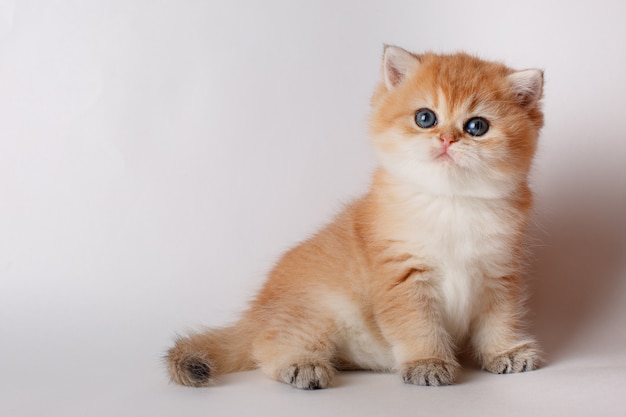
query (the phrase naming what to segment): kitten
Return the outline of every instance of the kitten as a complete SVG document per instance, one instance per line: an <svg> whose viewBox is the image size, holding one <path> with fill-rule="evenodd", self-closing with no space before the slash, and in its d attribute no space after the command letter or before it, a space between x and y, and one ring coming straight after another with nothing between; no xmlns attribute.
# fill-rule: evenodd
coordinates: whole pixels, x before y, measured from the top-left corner
<svg viewBox="0 0 626 417"><path fill-rule="evenodd" d="M540 363L540 351L534 339L523 330L523 291L520 279L522 240L533 198L526 181L543 119L540 102L544 74L539 70L514 71L498 63L486 62L462 53L453 55L414 54L390 45L384 51L381 82L372 99L371 134L380 164L367 195L353 202L326 227L284 255L272 271L263 289L237 324L180 338L166 355L171 380L187 386L205 386L220 374L260 367L270 377L302 389L328 388L337 369L366 369L398 372L406 383L433 386L453 384L459 367L455 354L462 345L469 343L483 369L495 373L514 373L536 369Z"/></svg>

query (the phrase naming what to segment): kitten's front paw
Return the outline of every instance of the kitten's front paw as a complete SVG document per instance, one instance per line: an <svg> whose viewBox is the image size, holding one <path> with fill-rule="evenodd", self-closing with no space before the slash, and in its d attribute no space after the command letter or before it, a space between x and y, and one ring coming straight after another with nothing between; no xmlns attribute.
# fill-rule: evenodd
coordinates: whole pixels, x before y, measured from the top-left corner
<svg viewBox="0 0 626 417"><path fill-rule="evenodd" d="M436 359L427 359L413 362L406 365L401 372L404 383L426 386L438 386L454 384L458 368L458 364Z"/></svg>
<svg viewBox="0 0 626 417"><path fill-rule="evenodd" d="M485 361L483 368L488 371L493 373L500 374L516 373L529 371L537 369L541 364L541 353L538 347L533 344L527 344L491 358Z"/></svg>
<svg viewBox="0 0 626 417"><path fill-rule="evenodd" d="M300 364L294 364L278 372L278 379L300 389L310 390L326 388L330 385L334 374L334 369L329 365L317 363L304 363Z"/></svg>

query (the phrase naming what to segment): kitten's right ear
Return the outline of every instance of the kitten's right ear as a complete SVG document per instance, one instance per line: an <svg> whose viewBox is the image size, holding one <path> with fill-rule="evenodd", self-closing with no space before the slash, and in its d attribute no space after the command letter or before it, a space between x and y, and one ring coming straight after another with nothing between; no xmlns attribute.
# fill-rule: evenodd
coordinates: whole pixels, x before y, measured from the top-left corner
<svg viewBox="0 0 626 417"><path fill-rule="evenodd" d="M508 76L508 79L516 96L518 102L525 107L530 107L536 103L541 98L543 86L543 71L538 69L529 69L525 70L514 72Z"/></svg>
<svg viewBox="0 0 626 417"><path fill-rule="evenodd" d="M386 87L390 90L397 86L411 71L419 66L420 62L419 58L415 55L401 48L394 46L386 45L384 50L383 61L383 75Z"/></svg>

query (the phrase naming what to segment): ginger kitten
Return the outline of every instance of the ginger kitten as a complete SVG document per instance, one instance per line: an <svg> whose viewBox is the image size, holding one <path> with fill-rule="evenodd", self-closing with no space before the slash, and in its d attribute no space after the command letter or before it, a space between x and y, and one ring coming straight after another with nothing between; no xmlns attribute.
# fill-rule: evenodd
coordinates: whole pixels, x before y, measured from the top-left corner
<svg viewBox="0 0 626 417"><path fill-rule="evenodd" d="M513 373L537 369L541 353L534 339L523 330L524 294L520 280L522 240L533 198L526 181L543 119L540 102L544 74L539 69L517 71L467 55L414 54L390 45L384 51L381 82L372 98L371 135L380 164L367 195L353 202L326 227L284 255L250 307L236 325L180 337L166 355L171 380L187 386L207 386L217 375L260 367L270 377L302 389L328 388L337 369L366 369L398 372L406 383L433 386L453 384L459 367L454 353L467 343L484 369L494 373Z"/></svg>

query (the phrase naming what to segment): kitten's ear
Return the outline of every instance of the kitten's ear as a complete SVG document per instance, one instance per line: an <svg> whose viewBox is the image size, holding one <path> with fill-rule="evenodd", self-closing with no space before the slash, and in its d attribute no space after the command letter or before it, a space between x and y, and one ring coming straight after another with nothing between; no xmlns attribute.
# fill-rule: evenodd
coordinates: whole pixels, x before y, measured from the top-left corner
<svg viewBox="0 0 626 417"><path fill-rule="evenodd" d="M383 75L386 86L388 89L392 89L400 83L407 75L411 71L419 66L420 62L419 58L411 53L401 48L395 46L387 45L384 50L383 61Z"/></svg>
<svg viewBox="0 0 626 417"><path fill-rule="evenodd" d="M517 71L509 75L508 79L519 102L523 106L530 107L536 103L542 96L543 84L543 71L538 69L529 69L527 70Z"/></svg>

